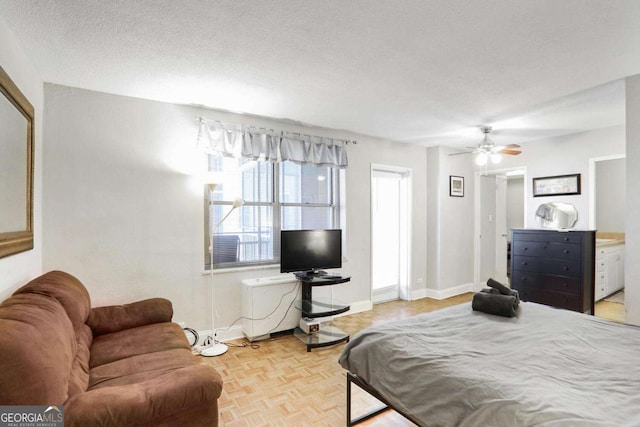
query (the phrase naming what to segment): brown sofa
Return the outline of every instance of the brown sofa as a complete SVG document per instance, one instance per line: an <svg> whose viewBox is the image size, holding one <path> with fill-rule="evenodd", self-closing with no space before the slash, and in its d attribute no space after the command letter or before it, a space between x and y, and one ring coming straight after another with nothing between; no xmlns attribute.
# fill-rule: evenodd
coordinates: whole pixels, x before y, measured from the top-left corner
<svg viewBox="0 0 640 427"><path fill-rule="evenodd" d="M222 380L213 368L199 363L199 359L192 355L189 343L180 326L171 322L173 312L171 302L160 297L124 305L91 308L89 294L79 279L60 271L53 271L40 276L19 289L0 305L0 405L64 405L65 426L218 426L217 400L222 390Z"/></svg>

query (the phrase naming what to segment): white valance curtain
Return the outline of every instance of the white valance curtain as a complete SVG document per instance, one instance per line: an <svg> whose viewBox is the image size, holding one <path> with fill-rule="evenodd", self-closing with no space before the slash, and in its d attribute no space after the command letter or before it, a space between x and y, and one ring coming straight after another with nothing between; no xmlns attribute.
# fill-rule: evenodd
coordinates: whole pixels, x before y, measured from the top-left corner
<svg viewBox="0 0 640 427"><path fill-rule="evenodd" d="M225 125L218 121L213 121L200 118L200 126L197 143L200 148L211 154L219 154L230 157L238 158L242 157L254 160L265 160L273 162L290 161L299 164L344 168L348 166L346 144L351 141L295 133L250 127L242 125Z"/></svg>

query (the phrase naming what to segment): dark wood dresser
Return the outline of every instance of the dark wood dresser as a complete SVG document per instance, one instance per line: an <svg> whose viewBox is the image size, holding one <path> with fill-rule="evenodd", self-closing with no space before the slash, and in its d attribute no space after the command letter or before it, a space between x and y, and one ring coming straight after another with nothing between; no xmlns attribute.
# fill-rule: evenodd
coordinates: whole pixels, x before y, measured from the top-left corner
<svg viewBox="0 0 640 427"><path fill-rule="evenodd" d="M512 229L511 287L519 291L521 299L566 309L593 314L594 309L595 249L595 231L564 231L529 229Z"/></svg>

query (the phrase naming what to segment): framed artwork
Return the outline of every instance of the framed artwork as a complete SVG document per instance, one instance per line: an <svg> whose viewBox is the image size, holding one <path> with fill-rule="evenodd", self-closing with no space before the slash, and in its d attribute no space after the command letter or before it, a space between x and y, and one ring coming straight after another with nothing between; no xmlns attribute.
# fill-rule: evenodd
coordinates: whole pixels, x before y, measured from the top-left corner
<svg viewBox="0 0 640 427"><path fill-rule="evenodd" d="M450 196L455 197L464 197L464 177L458 176L450 176L450 181L449 186L450 192Z"/></svg>
<svg viewBox="0 0 640 427"><path fill-rule="evenodd" d="M533 178L533 197L566 195L577 195L581 194L581 187L580 174L570 174L568 175L562 175L545 177Z"/></svg>

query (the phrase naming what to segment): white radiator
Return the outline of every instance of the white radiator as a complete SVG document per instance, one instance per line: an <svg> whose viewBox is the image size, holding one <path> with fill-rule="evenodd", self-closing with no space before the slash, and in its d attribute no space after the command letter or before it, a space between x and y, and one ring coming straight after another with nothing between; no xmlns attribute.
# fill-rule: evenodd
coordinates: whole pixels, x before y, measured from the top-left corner
<svg viewBox="0 0 640 427"><path fill-rule="evenodd" d="M293 274L283 275L253 279L242 280L242 329L245 336L251 341L255 341L269 338L272 333L293 329L297 327L301 316L300 312L301 286Z"/></svg>

